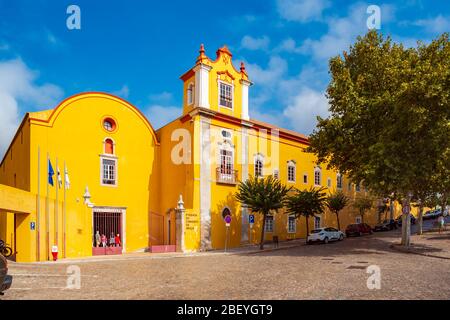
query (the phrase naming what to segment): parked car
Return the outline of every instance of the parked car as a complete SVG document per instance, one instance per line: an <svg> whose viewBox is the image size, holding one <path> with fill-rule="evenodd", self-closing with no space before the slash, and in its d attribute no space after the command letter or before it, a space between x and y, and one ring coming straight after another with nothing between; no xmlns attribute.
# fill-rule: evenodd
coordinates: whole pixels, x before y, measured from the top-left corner
<svg viewBox="0 0 450 320"><path fill-rule="evenodd" d="M390 220L385 220L374 227L373 231L377 232L378 231L388 231L393 230L398 228L397 225L397 221L393 219L388 219Z"/></svg>
<svg viewBox="0 0 450 320"><path fill-rule="evenodd" d="M11 276L7 274L8 268L8 266L6 258L2 255L0 255L0 295L3 295L3 292L10 288L12 283L12 276Z"/></svg>
<svg viewBox="0 0 450 320"><path fill-rule="evenodd" d="M310 234L308 235L307 239L307 243L310 244L314 242L320 242L327 243L330 241L342 241L344 238L344 233L341 231L331 227L327 227L325 228L321 228L312 230Z"/></svg>
<svg viewBox="0 0 450 320"><path fill-rule="evenodd" d="M400 215L397 219L396 221L399 227L400 226L402 225L402 215ZM416 224L416 218L412 215L410 215L411 222L411 226L412 225Z"/></svg>
<svg viewBox="0 0 450 320"><path fill-rule="evenodd" d="M360 236L364 234L371 234L373 233L372 229L368 224L364 223L358 223L356 224L351 224L347 226L345 233L347 237L354 236Z"/></svg>

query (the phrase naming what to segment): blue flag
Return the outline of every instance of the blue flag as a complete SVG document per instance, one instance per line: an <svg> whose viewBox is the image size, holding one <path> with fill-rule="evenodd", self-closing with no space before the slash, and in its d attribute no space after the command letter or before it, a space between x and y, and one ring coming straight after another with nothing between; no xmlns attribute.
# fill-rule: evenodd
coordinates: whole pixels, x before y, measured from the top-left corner
<svg viewBox="0 0 450 320"><path fill-rule="evenodd" d="M53 186L54 186L53 178L54 174L54 171L50 160L48 160L48 183Z"/></svg>

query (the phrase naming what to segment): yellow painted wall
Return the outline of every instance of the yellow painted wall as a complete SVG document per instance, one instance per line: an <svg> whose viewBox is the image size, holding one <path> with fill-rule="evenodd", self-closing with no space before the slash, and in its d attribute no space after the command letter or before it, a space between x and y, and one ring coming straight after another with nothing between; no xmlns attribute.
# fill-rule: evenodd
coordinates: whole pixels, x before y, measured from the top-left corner
<svg viewBox="0 0 450 320"><path fill-rule="evenodd" d="M242 223L241 208L234 198L238 186L220 183L216 179L216 170L219 165L219 143L223 142L220 129L227 129L232 132L234 152L234 169L238 170L238 179L242 181L244 172L242 137L243 127L248 128L248 174L253 176L255 154L264 155L264 176L271 175L277 168L281 182L299 189L308 189L314 186L315 155L304 152L307 143L299 137L284 137L274 140L263 131L264 125L255 121L241 122L242 89L240 79L248 80L246 74L235 69L226 48L221 48L215 61L205 57L198 61L211 67L209 75L209 94L210 110L206 113L193 105L186 106L186 87L196 79L192 72L184 80L183 116L162 127L156 134L148 121L135 107L119 98L99 93L85 93L67 99L54 109L26 115L0 167L0 237L11 243L17 238L17 261L48 260L52 245L57 243L61 254L70 257L90 256L92 252L93 233L92 226L93 210L84 204L83 194L88 185L95 206L126 208L125 251L142 250L152 245L176 243L175 208L181 194L184 200L185 214L185 249L192 252L201 249L201 233L200 214L202 191L200 187L201 173L201 143L202 121L207 121L211 129L211 147L209 156L212 161L209 167L211 179L209 180L212 248L221 250L225 245L226 228L222 215L223 208L229 208L232 214L232 222L229 231L228 247L236 247L242 244ZM117 186L102 186L100 171L105 138L113 139L118 163ZM275 216L274 232L266 234L265 239L270 241L275 234L282 240L306 237L305 218L298 218L296 233L287 233L287 214L281 209ZM69 171L71 187L67 190L65 208L63 202L64 189L57 189L56 185L47 189L47 154L55 170L59 168L63 176L64 161ZM185 133L190 145L188 163L177 164L173 162L174 147L182 143L172 135L179 130ZM234 109L218 106L218 78L234 86ZM336 190L337 173L323 165L321 184L329 192ZM341 229L356 221L357 212L350 204L340 215ZM247 229L251 242L259 242L262 219L258 214L253 229ZM287 161L296 162L296 182L287 182ZM352 200L366 191L356 192L354 184L348 189L348 181L344 177L343 190ZM326 211L322 216L322 226L337 226L335 215ZM108 133L101 123L108 116L117 122L117 130ZM365 222L373 226L378 222L375 208L365 215ZM30 230L30 222L36 222L37 230ZM67 245L63 252L64 225ZM400 206L396 204L395 216L400 215ZM310 229L314 228L314 219L310 219ZM302 181L304 173L308 178L307 184ZM66 220L63 224L64 207ZM331 187L326 185L331 178Z"/></svg>

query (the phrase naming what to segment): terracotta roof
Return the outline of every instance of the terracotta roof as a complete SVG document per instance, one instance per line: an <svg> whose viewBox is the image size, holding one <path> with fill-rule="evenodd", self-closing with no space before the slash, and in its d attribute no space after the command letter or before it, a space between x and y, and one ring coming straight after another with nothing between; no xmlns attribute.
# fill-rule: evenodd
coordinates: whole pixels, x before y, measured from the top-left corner
<svg viewBox="0 0 450 320"><path fill-rule="evenodd" d="M294 136L304 139L308 140L308 136L305 135L292 130L290 130L273 125L265 122L253 119L250 119L250 122L254 123L261 126L267 127L271 129L276 129L280 131L288 134Z"/></svg>

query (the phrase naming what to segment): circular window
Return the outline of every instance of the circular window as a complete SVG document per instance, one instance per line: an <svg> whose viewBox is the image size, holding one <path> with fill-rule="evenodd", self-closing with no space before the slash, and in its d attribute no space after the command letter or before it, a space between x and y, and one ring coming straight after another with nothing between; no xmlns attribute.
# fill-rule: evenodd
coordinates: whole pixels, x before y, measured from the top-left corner
<svg viewBox="0 0 450 320"><path fill-rule="evenodd" d="M106 131L111 132L115 131L116 127L116 124L114 120L110 118L107 118L103 120L103 127Z"/></svg>

